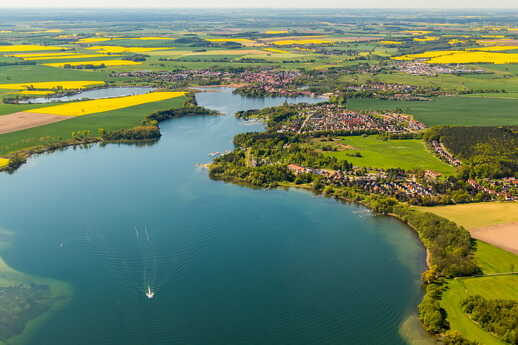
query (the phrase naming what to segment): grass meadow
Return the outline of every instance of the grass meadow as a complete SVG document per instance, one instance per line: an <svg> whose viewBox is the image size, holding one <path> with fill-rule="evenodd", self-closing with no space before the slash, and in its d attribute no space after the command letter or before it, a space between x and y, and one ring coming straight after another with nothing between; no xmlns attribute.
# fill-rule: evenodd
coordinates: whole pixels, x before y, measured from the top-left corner
<svg viewBox="0 0 518 345"><path fill-rule="evenodd" d="M461 302L470 295L480 295L489 299L505 299L518 300L518 276L514 276L479 277L477 278L460 278L449 281L447 290L442 297L441 304L446 311L448 320L452 329L454 329L470 340L486 345L505 345L505 343L499 340L487 332L483 330L464 313L461 306Z"/></svg>
<svg viewBox="0 0 518 345"><path fill-rule="evenodd" d="M460 278L450 280L448 283L448 288L442 297L441 304L446 311L448 320L452 329L457 330L467 338L478 342L485 345L504 345L504 343L482 329L475 323L469 319L462 309L461 302L468 297L474 295L480 295L489 299L503 299L518 300L518 275ZM476 249L475 258L477 263L482 270L484 274L503 273L518 270L518 256L480 241L476 241Z"/></svg>
<svg viewBox="0 0 518 345"><path fill-rule="evenodd" d="M388 168L399 168L407 170L420 169L433 170L447 175L455 173L455 169L443 162L428 151L424 144L423 140L416 139L394 140L380 140L375 134L367 137L359 136L342 137L340 143L351 146L350 150L335 152L330 152L326 154L342 159L347 160L356 166L387 169ZM362 157L353 157L354 153L360 153Z"/></svg>

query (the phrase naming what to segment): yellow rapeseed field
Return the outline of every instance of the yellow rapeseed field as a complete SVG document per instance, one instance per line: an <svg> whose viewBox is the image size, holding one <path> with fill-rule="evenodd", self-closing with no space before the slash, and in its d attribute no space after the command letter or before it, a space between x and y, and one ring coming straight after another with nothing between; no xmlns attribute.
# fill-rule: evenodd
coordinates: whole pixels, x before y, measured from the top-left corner
<svg viewBox="0 0 518 345"><path fill-rule="evenodd" d="M81 116L90 114L110 111L148 103L160 101L178 97L185 95L185 92L152 92L152 93L114 98L101 99L75 102L63 104L30 110L28 112L65 116Z"/></svg>
<svg viewBox="0 0 518 345"><path fill-rule="evenodd" d="M501 51L514 50L518 49L518 46L488 46L490 47L471 48L467 49L469 50L484 51Z"/></svg>
<svg viewBox="0 0 518 345"><path fill-rule="evenodd" d="M87 86L100 85L104 85L104 81L53 81L51 82L33 82L10 84L0 84L0 89L21 90L25 90L30 88L41 89L53 89L58 87L62 87L64 89L79 89L83 88Z"/></svg>
<svg viewBox="0 0 518 345"><path fill-rule="evenodd" d="M272 48L265 48L264 50L269 52L280 53L284 54L285 53L291 53L288 51Z"/></svg>
<svg viewBox="0 0 518 345"><path fill-rule="evenodd" d="M431 51L419 54L412 54L391 58L397 60L410 61L420 59L427 59L426 63L437 64L456 64L479 63L508 64L506 63L518 63L518 54L491 52L469 50L465 51L452 50L450 51L445 50L443 51Z"/></svg>
<svg viewBox="0 0 518 345"><path fill-rule="evenodd" d="M434 57L427 61L429 63L445 64L456 63L484 63L503 64L518 63L518 54L502 53L489 52L475 51L469 51L448 55Z"/></svg>
<svg viewBox="0 0 518 345"><path fill-rule="evenodd" d="M414 35L423 35L431 33L431 31L414 30L412 31L403 31L404 33L408 33Z"/></svg>
<svg viewBox="0 0 518 345"><path fill-rule="evenodd" d="M397 45L402 44L402 42L394 41L381 41L378 43L385 45Z"/></svg>
<svg viewBox="0 0 518 345"><path fill-rule="evenodd" d="M392 59L397 60L409 61L419 59L423 59L430 58L447 55L457 53L462 53L463 51L446 50L442 50L440 51L430 51L422 53L405 55L397 57L393 57Z"/></svg>
<svg viewBox="0 0 518 345"><path fill-rule="evenodd" d="M133 47L113 46L92 46L85 49L91 50L95 50L104 53L137 53L153 51L174 49L174 47L153 48L149 47Z"/></svg>
<svg viewBox="0 0 518 345"><path fill-rule="evenodd" d="M449 39L448 44L452 45L464 43L466 42L465 40L453 39L451 40L450 41Z"/></svg>
<svg viewBox="0 0 518 345"><path fill-rule="evenodd" d="M114 66L137 65L141 64L142 63L128 60L99 60L97 61L90 61L70 62L48 63L41 65L52 67L64 67L65 65L76 66L88 65L99 66L103 65L107 67Z"/></svg>
<svg viewBox="0 0 518 345"><path fill-rule="evenodd" d="M429 36L427 36L423 38L413 38L414 41L421 42L435 41L439 39L439 37Z"/></svg>
<svg viewBox="0 0 518 345"><path fill-rule="evenodd" d="M52 55L47 56L35 57L23 58L23 59L28 61L41 60L49 60L70 59L88 58L107 57L117 57L122 55L118 55L96 54L72 54L70 55L60 55L56 56Z"/></svg>
<svg viewBox="0 0 518 345"><path fill-rule="evenodd" d="M0 46L0 52L13 52L34 51L41 51L60 50L64 50L64 47L54 46L30 45L6 45L4 46Z"/></svg>
<svg viewBox="0 0 518 345"><path fill-rule="evenodd" d="M281 40L272 42L273 44L278 45L293 45L318 44L322 44L331 43L333 42L329 40L313 39L304 39L300 40Z"/></svg>
<svg viewBox="0 0 518 345"><path fill-rule="evenodd" d="M24 58L36 57L49 56L58 56L73 55L77 53L69 52L49 52L47 53L34 53L14 54L10 54L6 56L10 56Z"/></svg>
<svg viewBox="0 0 518 345"><path fill-rule="evenodd" d="M64 31L60 29L49 29L47 30L42 30L29 32L27 32L32 34L47 33L60 33Z"/></svg>
<svg viewBox="0 0 518 345"><path fill-rule="evenodd" d="M84 38L80 39L76 42L74 43L91 43L102 42L112 40L112 38Z"/></svg>
<svg viewBox="0 0 518 345"><path fill-rule="evenodd" d="M267 34L284 34L290 32L287 30L268 30L263 33Z"/></svg>
<svg viewBox="0 0 518 345"><path fill-rule="evenodd" d="M505 36L503 35L481 35L481 37L486 38L505 38Z"/></svg>

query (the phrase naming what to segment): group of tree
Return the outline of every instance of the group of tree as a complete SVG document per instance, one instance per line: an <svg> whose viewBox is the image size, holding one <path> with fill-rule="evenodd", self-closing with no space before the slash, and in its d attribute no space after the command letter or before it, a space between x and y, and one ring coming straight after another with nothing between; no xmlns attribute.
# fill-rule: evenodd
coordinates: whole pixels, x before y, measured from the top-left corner
<svg viewBox="0 0 518 345"><path fill-rule="evenodd" d="M514 300L501 300L503 299L488 300L478 295L469 297L462 302L463 309L470 317L474 321L487 331L495 335L504 342L514 345L518 345L518 302Z"/></svg>

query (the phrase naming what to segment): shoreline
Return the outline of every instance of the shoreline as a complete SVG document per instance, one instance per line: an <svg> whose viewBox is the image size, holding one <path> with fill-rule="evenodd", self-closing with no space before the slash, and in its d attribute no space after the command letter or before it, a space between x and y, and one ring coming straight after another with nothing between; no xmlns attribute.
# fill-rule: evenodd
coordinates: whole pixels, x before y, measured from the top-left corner
<svg viewBox="0 0 518 345"><path fill-rule="evenodd" d="M22 331L4 340L0 340L0 345L11 345L24 344L28 343L34 332L41 328L44 324L58 312L62 310L71 300L73 296L73 287L67 282L25 273L16 270L7 264L5 260L0 255L0 274L2 274L2 287L7 287L16 286L20 284L37 284L49 287L49 295L45 300L49 300L48 309L31 319L25 320ZM3 240L0 243L2 249L8 248L11 243Z"/></svg>
<svg viewBox="0 0 518 345"><path fill-rule="evenodd" d="M7 172L11 173L15 171L24 164L33 155L38 154L49 153L74 146L89 145L97 143L106 144L115 144L119 143L131 144L135 144L155 142L161 138L160 122L180 117L195 116L217 116L222 115L218 112L214 111L202 107L198 107L195 102L193 108L196 108L207 111L202 113L188 112L178 115L173 113L175 110L188 109L191 101L188 98L184 103L183 107L153 113L146 116L142 119L142 125L135 127L123 128L112 132L128 132L146 126L153 129L156 133L148 133L148 135L138 139L134 138L129 139L125 139L124 136L120 139L110 139L110 137L96 136L73 138L49 144L31 147L11 152L1 157L9 160L7 165L0 166L0 172ZM159 114L166 113L170 113L156 119L152 116Z"/></svg>

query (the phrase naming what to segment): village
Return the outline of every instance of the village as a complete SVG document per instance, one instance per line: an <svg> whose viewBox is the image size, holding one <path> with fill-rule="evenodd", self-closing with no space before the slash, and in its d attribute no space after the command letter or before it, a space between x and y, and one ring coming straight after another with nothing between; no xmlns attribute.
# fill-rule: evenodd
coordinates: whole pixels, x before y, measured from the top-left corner
<svg viewBox="0 0 518 345"><path fill-rule="evenodd" d="M148 71L135 71L119 73L115 76L123 78L137 78L144 82L162 83L195 82L201 86L208 85L224 85L239 86L236 90L240 90L242 88L253 89L255 93L262 96L267 95L297 96L298 95L312 95L310 91L288 89L288 86L292 86L296 80L301 74L301 72L276 70L269 68L263 68L259 70L233 71L219 71L211 69L193 70L169 71L154 72Z"/></svg>
<svg viewBox="0 0 518 345"><path fill-rule="evenodd" d="M295 175L310 174L321 176L331 185L347 187L356 187L361 189L366 192L380 194L394 197L401 201L406 201L417 204L429 201L434 199L438 200L443 195L435 190L432 185L437 183L441 174L430 170L426 170L420 174L391 169L389 171L381 169L370 169L355 167L348 171L333 170L327 169L318 169L300 166L295 164L289 164L286 168ZM484 180L481 184L471 178L467 182L472 188L472 194L483 193L487 200L496 200L509 201L518 200L518 179L514 178L504 178L506 179Z"/></svg>
<svg viewBox="0 0 518 345"><path fill-rule="evenodd" d="M430 64L419 62L405 62L394 65L398 71L414 75L425 76L436 76L440 74L473 74L471 73L481 74L488 73L482 69L471 69L461 65L440 65Z"/></svg>
<svg viewBox="0 0 518 345"><path fill-rule="evenodd" d="M388 113L382 114L372 113L366 114L352 111L335 104L327 103L322 104L308 105L300 105L298 111L298 116L294 119L283 123L278 132L285 132L306 133L328 131L370 132L369 133L379 132L396 133L416 132L425 128L425 125L404 114L394 113Z"/></svg>
<svg viewBox="0 0 518 345"><path fill-rule="evenodd" d="M399 170L390 172L380 169L353 168L349 171L341 171L325 169L317 169L304 167L294 164L290 164L286 167L295 175L306 174L312 174L321 176L326 179L329 183L337 186L352 187L357 187L367 192L381 194L395 197L399 200L405 201L429 198L439 195L431 188L419 182L416 174L407 173ZM424 178L429 181L435 181L439 175L432 171L424 171Z"/></svg>
<svg viewBox="0 0 518 345"><path fill-rule="evenodd" d="M509 178L493 179L482 179L479 181L472 179L468 179L467 182L471 187L478 191L486 193L490 195L494 199L509 201L518 200L518 179L513 177L507 177Z"/></svg>

